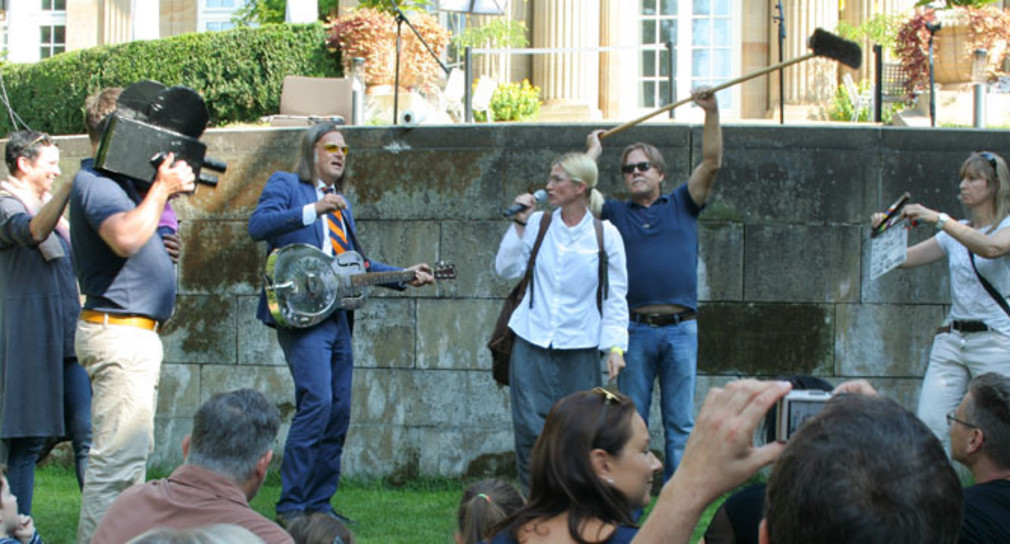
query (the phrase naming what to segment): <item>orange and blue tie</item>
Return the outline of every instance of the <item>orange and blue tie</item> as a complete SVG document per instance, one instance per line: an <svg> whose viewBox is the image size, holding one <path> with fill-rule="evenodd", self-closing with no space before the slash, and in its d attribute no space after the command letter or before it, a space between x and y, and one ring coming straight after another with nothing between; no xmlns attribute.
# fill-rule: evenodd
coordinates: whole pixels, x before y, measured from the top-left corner
<svg viewBox="0 0 1010 544"><path fill-rule="evenodd" d="M333 255L338 255L344 252L352 249L343 228L342 211L338 209L326 214L325 219L326 219L328 235L333 251ZM328 191L324 191L328 193L334 192L331 187Z"/></svg>

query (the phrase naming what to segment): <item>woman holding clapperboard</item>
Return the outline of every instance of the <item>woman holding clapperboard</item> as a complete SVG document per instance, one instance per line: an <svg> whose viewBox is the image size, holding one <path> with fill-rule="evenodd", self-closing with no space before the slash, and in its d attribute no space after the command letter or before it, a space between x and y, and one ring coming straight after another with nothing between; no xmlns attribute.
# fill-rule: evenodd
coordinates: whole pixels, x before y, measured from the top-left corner
<svg viewBox="0 0 1010 544"><path fill-rule="evenodd" d="M1010 175L1005 160L994 153L984 151L970 155L960 168L960 199L971 215L969 220L952 220L948 215L917 204L905 205L900 216L913 222L934 225L938 232L934 237L908 248L906 261L900 267L909 269L946 258L950 272L951 306L950 312L934 339L918 405L918 415L933 431L950 451L946 415L959 405L972 377L990 371L1010 375L1010 309L1005 298L1010 291ZM876 226L885 218L882 212L872 216L872 224Z"/></svg>

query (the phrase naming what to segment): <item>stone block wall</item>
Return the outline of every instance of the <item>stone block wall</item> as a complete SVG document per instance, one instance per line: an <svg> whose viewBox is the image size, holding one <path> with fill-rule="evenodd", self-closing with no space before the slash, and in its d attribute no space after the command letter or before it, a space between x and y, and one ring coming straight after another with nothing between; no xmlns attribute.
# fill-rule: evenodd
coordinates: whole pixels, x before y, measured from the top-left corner
<svg viewBox="0 0 1010 544"><path fill-rule="evenodd" d="M1003 132L833 127L728 126L724 128L725 158L711 201L702 216L700 274L701 317L699 405L708 388L736 377L812 373L837 381L862 376L913 409L934 328L941 322L949 303L946 268L942 265L892 273L870 283L867 219L907 189L922 203L962 217L956 198L957 170L970 150L987 149L1010 155L1010 138ZM354 340L356 362L352 421L343 468L348 475L378 475L400 470L442 475L460 475L512 449L508 394L493 384L485 342L511 283L493 276L492 263L501 236L508 226L499 213L516 193L545 185L551 159L563 152L582 149L590 125L478 125L412 128L346 128L350 148L348 196L354 204L362 243L371 258L398 265L445 260L457 264L459 279L436 286L399 292L377 289L357 316ZM195 195L176 199L184 242L176 314L164 329L165 357L157 419L157 445L152 464L170 466L181 461L180 440L189 432L196 407L213 393L239 387L256 387L275 401L288 423L294 411L293 386L273 332L254 319L266 248L251 241L245 227L269 173L293 168L300 131L295 129L210 130L205 137L210 155L228 162L230 168L216 189L201 187ZM623 132L604 142L600 187L608 195L625 197L618 167L620 149L635 140L652 141L667 159L667 190L685 181L700 157L701 126L650 125ZM64 180L71 178L87 148L84 137L62 138ZM921 227L910 236L914 242L933 234ZM658 441L658 413L654 405L653 429Z"/></svg>

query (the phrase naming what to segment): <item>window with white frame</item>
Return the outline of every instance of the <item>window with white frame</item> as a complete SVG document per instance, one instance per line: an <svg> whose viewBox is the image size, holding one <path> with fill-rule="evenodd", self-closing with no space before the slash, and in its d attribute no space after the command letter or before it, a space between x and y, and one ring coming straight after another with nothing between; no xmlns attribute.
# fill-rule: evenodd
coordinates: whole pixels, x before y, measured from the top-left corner
<svg viewBox="0 0 1010 544"><path fill-rule="evenodd" d="M640 41L642 48L640 55L640 75L638 107L652 109L670 103L669 94L672 82L674 93L674 101L689 96L691 89L700 86L715 86L732 78L738 64L740 43L738 33L732 31L739 26L735 18L740 9L740 0L641 0ZM735 90L731 88L719 93L720 107L724 109L733 108L737 99Z"/></svg>
<svg viewBox="0 0 1010 544"><path fill-rule="evenodd" d="M66 51L66 0L40 0L41 13L39 19L39 59L45 59Z"/></svg>
<svg viewBox="0 0 1010 544"><path fill-rule="evenodd" d="M198 23L198 31L216 31L227 30L235 27L232 18L237 10L244 5L244 0L199 0Z"/></svg>

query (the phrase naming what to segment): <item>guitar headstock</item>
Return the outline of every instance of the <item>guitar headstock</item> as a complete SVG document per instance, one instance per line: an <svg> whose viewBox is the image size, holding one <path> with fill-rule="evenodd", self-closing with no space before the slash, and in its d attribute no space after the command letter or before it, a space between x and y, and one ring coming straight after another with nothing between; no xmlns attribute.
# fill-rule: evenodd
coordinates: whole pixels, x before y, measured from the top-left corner
<svg viewBox="0 0 1010 544"><path fill-rule="evenodd" d="M432 271L433 275L436 280L444 280L455 279L457 275L455 264L438 261L432 267Z"/></svg>

